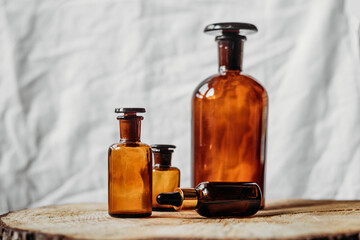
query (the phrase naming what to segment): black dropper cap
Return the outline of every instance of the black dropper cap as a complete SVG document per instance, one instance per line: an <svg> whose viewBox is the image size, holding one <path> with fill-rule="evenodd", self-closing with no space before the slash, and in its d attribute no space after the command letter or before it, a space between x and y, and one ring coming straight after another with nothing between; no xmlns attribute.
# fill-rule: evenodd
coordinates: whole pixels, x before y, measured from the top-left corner
<svg viewBox="0 0 360 240"><path fill-rule="evenodd" d="M160 193L157 197L156 199L159 204L162 205L170 205L178 207L180 207L182 203L182 197L180 193L178 192L174 192L172 193Z"/></svg>

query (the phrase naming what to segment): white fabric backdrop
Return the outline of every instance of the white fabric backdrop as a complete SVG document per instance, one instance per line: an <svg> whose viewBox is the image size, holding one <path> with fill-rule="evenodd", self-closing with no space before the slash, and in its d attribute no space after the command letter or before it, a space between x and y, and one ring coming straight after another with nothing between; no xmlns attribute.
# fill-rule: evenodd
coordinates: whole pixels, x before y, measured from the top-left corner
<svg viewBox="0 0 360 240"><path fill-rule="evenodd" d="M360 198L360 79L358 21L345 12L344 1L334 0L291 1L229 0L218 1L206 0L169 1L165 0L139 1L131 0L52 0L7 1L0 0L0 212L36 206L69 202L107 201L107 147L119 139L118 123L113 111L115 107L146 107L142 138L145 143L167 143L176 145L173 164L182 170L182 186L190 186L190 99L193 90L202 80L217 71L217 52L214 38L203 34L202 30L209 23L227 21L242 21L257 24L260 33L248 37L245 47L245 72L257 78L268 90L270 103L267 156L266 193L267 198L285 198L293 197L351 199Z"/></svg>

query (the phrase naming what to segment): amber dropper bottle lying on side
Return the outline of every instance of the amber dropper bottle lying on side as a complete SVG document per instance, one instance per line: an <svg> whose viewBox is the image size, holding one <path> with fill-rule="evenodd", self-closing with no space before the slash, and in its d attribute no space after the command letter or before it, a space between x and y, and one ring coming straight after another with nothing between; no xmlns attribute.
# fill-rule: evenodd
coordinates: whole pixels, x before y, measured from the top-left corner
<svg viewBox="0 0 360 240"><path fill-rule="evenodd" d="M155 166L154 164L152 175L153 177L153 197L152 202L153 210L158 211L174 211L174 208L170 205L159 205L156 200L157 195L160 193L165 193L174 192L180 185L180 171L177 167L172 167L171 164L172 154L176 146L173 145L155 144L151 145L154 157Z"/></svg>
<svg viewBox="0 0 360 240"><path fill-rule="evenodd" d="M254 215L259 210L262 197L261 191L259 187L256 183L238 182L202 182L195 188L177 188L175 193L162 193L157 196L157 200L158 204L173 205L175 210L189 210L194 209L201 215L207 217L232 217L237 216L241 217Z"/></svg>

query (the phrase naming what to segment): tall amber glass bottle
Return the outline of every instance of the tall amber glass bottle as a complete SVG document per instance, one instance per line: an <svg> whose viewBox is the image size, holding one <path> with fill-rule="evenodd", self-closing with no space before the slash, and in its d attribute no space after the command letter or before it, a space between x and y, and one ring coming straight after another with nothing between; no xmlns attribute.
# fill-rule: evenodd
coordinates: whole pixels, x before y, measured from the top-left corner
<svg viewBox="0 0 360 240"><path fill-rule="evenodd" d="M140 142L141 124L142 116L138 116L137 113L145 113L145 108L119 108L114 111L121 114L118 118L120 125L120 142L110 146L108 153L108 211L111 216L118 217L143 217L150 216L152 212L152 152L150 146Z"/></svg>
<svg viewBox="0 0 360 240"><path fill-rule="evenodd" d="M159 205L156 200L157 195L161 193L174 192L180 185L180 171L177 167L172 167L171 164L172 154L176 146L173 145L155 144L151 145L154 157L155 164L153 168L153 199L152 197L153 210L161 211L174 210L171 205Z"/></svg>
<svg viewBox="0 0 360 240"><path fill-rule="evenodd" d="M253 78L242 73L242 64L243 46L246 39L245 34L256 32L257 28L253 25L244 23L220 23L208 25L203 32L215 35L219 52L219 73L210 77L198 85L193 94L192 101L192 149L193 171L193 185L195 186L201 182L210 181L235 182L254 182L259 185L264 196L264 177L266 136L268 101L266 90ZM264 208L264 198L260 207Z"/></svg>

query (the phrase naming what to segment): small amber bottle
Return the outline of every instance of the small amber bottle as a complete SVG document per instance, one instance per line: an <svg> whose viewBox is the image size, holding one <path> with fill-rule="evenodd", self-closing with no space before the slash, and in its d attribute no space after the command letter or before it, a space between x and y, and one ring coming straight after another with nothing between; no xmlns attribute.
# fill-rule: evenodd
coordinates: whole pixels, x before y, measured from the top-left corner
<svg viewBox="0 0 360 240"><path fill-rule="evenodd" d="M232 217L236 216L241 217L254 215L259 210L262 196L260 188L256 183L238 182L204 182L199 184L196 188L178 188L174 193L162 193L158 195L157 200L158 204L172 204L175 210L187 210L194 209L201 215L207 217Z"/></svg>
<svg viewBox="0 0 360 240"><path fill-rule="evenodd" d="M180 171L177 167L172 167L171 164L172 154L176 146L172 145L155 144L151 145L154 157L155 164L153 168L153 210L162 211L172 211L175 209L170 205L161 205L157 203L156 199L157 195L161 193L165 193L174 192L180 185Z"/></svg>
<svg viewBox="0 0 360 240"><path fill-rule="evenodd" d="M118 118L120 125L120 142L110 146L108 153L108 211L110 216L117 217L143 217L150 216L152 212L152 154L150 146L140 142L141 124L142 116L138 116L137 113L145 113L145 108L119 108L114 111L121 114Z"/></svg>

